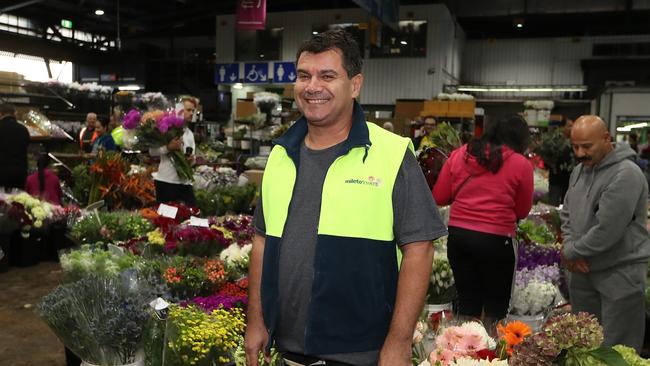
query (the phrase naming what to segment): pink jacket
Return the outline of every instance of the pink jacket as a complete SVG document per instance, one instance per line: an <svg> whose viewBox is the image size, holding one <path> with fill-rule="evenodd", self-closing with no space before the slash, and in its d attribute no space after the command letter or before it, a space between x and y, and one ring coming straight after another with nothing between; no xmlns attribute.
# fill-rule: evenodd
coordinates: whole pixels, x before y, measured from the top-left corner
<svg viewBox="0 0 650 366"><path fill-rule="evenodd" d="M467 144L453 151L443 168L433 189L433 196L437 204L442 206L454 203L451 207L449 226L457 227L475 231L513 237L515 233L516 221L527 216L532 206L532 199L534 187L533 180L533 166L525 157L504 146L502 151L503 157L503 164L498 172L494 174L478 164L474 157L467 153Z"/></svg>
<svg viewBox="0 0 650 366"><path fill-rule="evenodd" d="M44 200L52 204L61 205L62 191L59 178L49 169L44 170L45 175L44 188L43 194L40 193L39 186L38 172L33 173L27 177L25 188L26 192L35 197L39 197Z"/></svg>

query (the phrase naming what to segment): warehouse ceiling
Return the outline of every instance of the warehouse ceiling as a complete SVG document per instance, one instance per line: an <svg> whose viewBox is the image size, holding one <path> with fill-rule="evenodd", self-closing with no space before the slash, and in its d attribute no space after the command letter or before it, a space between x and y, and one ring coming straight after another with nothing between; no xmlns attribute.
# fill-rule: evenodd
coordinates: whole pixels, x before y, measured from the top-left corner
<svg viewBox="0 0 650 366"><path fill-rule="evenodd" d="M637 34L650 34L650 0L430 0L400 0L401 5L436 3L445 3L465 31L468 38L495 38ZM125 39L155 36L214 35L215 15L234 13L236 0L83 0L1 0L0 12L13 14L34 20L43 26L58 25L62 19L72 20L75 29L115 37L118 24L118 5L121 37ZM267 0L268 12L357 7L352 0L309 1L301 0ZM94 14L97 8L105 12L100 16Z"/></svg>

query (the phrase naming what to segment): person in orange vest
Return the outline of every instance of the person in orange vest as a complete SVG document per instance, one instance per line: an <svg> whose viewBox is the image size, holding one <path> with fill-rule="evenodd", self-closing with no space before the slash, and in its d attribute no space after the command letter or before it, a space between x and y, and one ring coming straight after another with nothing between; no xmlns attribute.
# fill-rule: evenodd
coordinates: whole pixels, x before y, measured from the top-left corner
<svg viewBox="0 0 650 366"><path fill-rule="evenodd" d="M86 119L86 127L82 128L79 134L79 138L80 148L82 152L86 153L90 153L92 150L93 144L95 140L98 136L97 131L96 133L95 128L97 121L97 115L92 112L87 114Z"/></svg>

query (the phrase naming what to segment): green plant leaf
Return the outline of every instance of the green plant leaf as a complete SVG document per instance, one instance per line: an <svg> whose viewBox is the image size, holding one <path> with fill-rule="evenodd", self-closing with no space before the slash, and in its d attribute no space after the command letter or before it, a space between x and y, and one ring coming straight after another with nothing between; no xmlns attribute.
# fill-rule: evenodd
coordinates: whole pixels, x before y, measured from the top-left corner
<svg viewBox="0 0 650 366"><path fill-rule="evenodd" d="M611 366L630 366L619 353L615 350L609 347L602 347L589 351L589 352L593 357L603 361L606 365Z"/></svg>

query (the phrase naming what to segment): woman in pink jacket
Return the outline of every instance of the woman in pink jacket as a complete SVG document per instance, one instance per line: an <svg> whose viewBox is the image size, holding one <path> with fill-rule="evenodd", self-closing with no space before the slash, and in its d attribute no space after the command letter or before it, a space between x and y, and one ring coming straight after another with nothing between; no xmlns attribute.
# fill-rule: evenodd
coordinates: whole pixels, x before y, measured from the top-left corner
<svg viewBox="0 0 650 366"><path fill-rule="evenodd" d="M532 205L533 185L533 167L523 154L531 140L526 122L519 116L515 115L498 121L489 125L484 135L453 151L443 168L433 190L434 199L439 206L452 204L449 223L448 256L454 275L459 298L459 313L466 316L503 318L508 310L515 264L515 253L512 242L517 221L527 216Z"/></svg>

